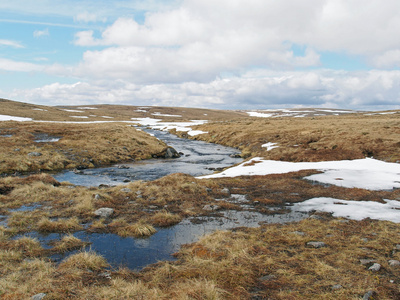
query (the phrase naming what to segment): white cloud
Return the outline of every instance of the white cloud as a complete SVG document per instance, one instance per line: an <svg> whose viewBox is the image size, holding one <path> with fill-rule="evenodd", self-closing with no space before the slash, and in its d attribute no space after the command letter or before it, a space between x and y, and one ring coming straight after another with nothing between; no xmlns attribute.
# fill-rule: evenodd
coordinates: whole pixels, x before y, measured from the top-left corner
<svg viewBox="0 0 400 300"><path fill-rule="evenodd" d="M15 41L9 40L0 39L0 46L7 46L15 48L24 48L24 46L20 43Z"/></svg>
<svg viewBox="0 0 400 300"><path fill-rule="evenodd" d="M11 71L24 72L39 71L43 69L43 67L42 66L30 63L24 62L15 61L7 59L0 58L0 70Z"/></svg>
<svg viewBox="0 0 400 300"><path fill-rule="evenodd" d="M19 99L32 102L51 105L64 102L77 105L100 103L115 103L135 105L148 105L210 107L226 109L241 109L294 107L298 106L309 107L322 107L377 110L387 107L400 108L400 71L385 71L351 72L324 70L323 71L249 72L240 77L220 78L203 83L195 82L144 84L135 84L127 80L118 80L112 81L103 79L89 83L81 82L74 84L61 84L57 83L30 90L17 90L8 96L12 99Z"/></svg>
<svg viewBox="0 0 400 300"><path fill-rule="evenodd" d="M87 23L94 22L106 22L108 18L104 17L100 17L96 14L94 13L90 13L86 11L81 13L80 13L74 17L74 21L79 22Z"/></svg>
<svg viewBox="0 0 400 300"><path fill-rule="evenodd" d="M49 30L47 27L46 29L42 30L35 30L33 34L34 37L38 38L46 36L49 36L50 35Z"/></svg>

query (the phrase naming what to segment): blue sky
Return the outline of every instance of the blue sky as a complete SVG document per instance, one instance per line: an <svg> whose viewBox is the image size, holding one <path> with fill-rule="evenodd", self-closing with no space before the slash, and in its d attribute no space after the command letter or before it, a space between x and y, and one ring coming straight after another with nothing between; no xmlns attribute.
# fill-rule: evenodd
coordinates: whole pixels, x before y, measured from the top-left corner
<svg viewBox="0 0 400 300"><path fill-rule="evenodd" d="M301 107L324 107L369 110L400 109L400 40L396 38L400 32L400 2L396 0L379 1L375 0L218 0L133 1L123 0L69 0L16 0L9 3L0 3L0 98L47 105L120 104L204 107L227 109L251 109Z"/></svg>

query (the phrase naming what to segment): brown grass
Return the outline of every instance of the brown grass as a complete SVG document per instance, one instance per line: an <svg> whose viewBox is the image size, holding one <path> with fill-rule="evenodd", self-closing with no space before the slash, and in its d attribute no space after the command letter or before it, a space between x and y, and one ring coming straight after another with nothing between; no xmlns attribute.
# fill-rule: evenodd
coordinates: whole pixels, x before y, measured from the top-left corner
<svg viewBox="0 0 400 300"><path fill-rule="evenodd" d="M251 118L204 124L196 128L209 133L193 137L194 138L238 148L242 151L242 157L257 156L262 156L268 159L291 161L319 161L353 159L371 157L393 162L400 160L399 144L400 122L397 114L389 115L373 115L352 114L348 115L298 118L276 118L272 119L256 118ZM278 148L268 151L260 146L268 142L277 143Z"/></svg>
<svg viewBox="0 0 400 300"><path fill-rule="evenodd" d="M83 227L80 225L79 220L77 217L75 217L67 219L62 219L54 221L53 221L46 217L44 217L38 221L37 226L37 230L43 232L58 232L67 233L77 231L82 229Z"/></svg>

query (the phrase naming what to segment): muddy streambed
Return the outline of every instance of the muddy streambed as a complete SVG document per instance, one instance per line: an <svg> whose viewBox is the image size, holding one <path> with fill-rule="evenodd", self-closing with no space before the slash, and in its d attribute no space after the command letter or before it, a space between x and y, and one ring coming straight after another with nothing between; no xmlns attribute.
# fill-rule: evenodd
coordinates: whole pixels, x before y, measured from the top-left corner
<svg viewBox="0 0 400 300"><path fill-rule="evenodd" d="M89 186L97 186L102 184L111 185L116 185L131 181L140 180L151 181L173 173L184 173L194 176L198 176L212 174L214 170L224 168L241 162L243 159L234 156L240 152L236 149L206 142L179 138L175 135L163 131L147 129L142 129L153 135L181 153L181 157L172 159L154 159L114 165L110 167L88 169L77 171L64 171L52 176L59 181L67 181L76 185Z"/></svg>

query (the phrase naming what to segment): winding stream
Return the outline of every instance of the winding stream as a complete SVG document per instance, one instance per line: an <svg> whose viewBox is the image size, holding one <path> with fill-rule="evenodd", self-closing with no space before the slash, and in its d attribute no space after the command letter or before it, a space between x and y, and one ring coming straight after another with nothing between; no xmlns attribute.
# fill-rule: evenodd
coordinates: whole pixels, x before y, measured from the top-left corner
<svg viewBox="0 0 400 300"><path fill-rule="evenodd" d="M263 223L283 223L301 220L309 215L305 213L291 211L287 214L265 215L255 211L250 204L245 195L232 195L226 200L240 205L244 209L240 211L224 211L218 216L207 216L188 218L176 225L168 228L158 228L155 234L147 238L123 238L117 235L109 233L89 233L85 231L77 232L73 235L91 244L86 249L91 249L105 257L113 267L124 266L132 269L139 270L148 265L163 260L174 260L173 253L177 252L182 245L197 241L202 235L211 233L215 231L239 227L256 227ZM196 176L204 175L213 173L215 168L223 168L241 162L243 159L230 156L239 152L235 149L199 141L183 139L163 131L143 129L183 154L179 159L154 159L123 164L110 167L83 170L79 172L67 171L54 175L55 179L59 181L68 181L76 185L91 186L97 186L103 184L116 185L135 180L153 180L172 173L180 172ZM61 239L63 235L59 234L42 235L36 232L26 234L38 239L45 248L49 248L52 241ZM51 256L56 261L60 261L76 251Z"/></svg>
<svg viewBox="0 0 400 300"><path fill-rule="evenodd" d="M135 180L142 180L151 181L173 173L185 173L194 176L212 174L215 169L227 167L242 162L241 158L230 157L230 155L240 153L236 149L215 144L180 138L167 132L163 131L148 129L142 129L153 135L178 151L183 154L180 158L170 159L153 159L121 164L110 167L88 169L77 172L71 171L65 171L52 176L59 181L67 181L76 185L91 186L97 186L102 184L111 185L116 185Z"/></svg>

